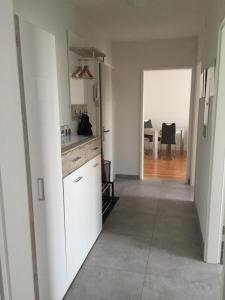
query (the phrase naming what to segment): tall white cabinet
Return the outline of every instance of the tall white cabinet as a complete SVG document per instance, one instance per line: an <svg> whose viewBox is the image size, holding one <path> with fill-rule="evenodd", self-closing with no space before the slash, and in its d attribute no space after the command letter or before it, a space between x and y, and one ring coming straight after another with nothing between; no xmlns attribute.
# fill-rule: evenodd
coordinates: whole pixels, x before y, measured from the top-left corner
<svg viewBox="0 0 225 300"><path fill-rule="evenodd" d="M26 114L27 121L28 139L29 149L26 149L26 155L30 154L30 165L33 203L34 221L36 252L39 290L40 300L61 300L65 294L66 272L65 236L64 227L64 214L62 180L60 129L58 98L56 60L55 40L54 36L47 32L40 29L29 23L20 20L20 48L22 56L22 68L23 72L25 96L24 98L26 111L23 111L24 117Z"/></svg>
<svg viewBox="0 0 225 300"><path fill-rule="evenodd" d="M31 198L30 213L34 227L35 248L33 252L36 261L38 286L39 300L62 300L68 288L73 280L102 229L101 204L101 156L95 150L100 148L90 144L89 151L82 152L86 158L79 157L83 162L82 166L63 179L62 174L61 143L58 98L55 41L54 36L42 30L27 22L20 21L20 30L17 34L19 59L20 69L21 88L22 101L25 138L27 139L26 155L28 159L27 170L31 180ZM75 168L76 159L72 156L71 166ZM86 152L91 154L86 156Z"/></svg>

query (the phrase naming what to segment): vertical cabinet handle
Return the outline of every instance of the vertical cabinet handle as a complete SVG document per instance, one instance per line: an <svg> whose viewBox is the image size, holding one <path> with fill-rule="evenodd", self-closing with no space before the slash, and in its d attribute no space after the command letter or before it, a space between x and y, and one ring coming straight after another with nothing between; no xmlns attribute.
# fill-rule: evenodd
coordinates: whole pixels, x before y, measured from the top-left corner
<svg viewBox="0 0 225 300"><path fill-rule="evenodd" d="M75 183L80 182L78 181L82 180L83 177L79 177L73 181Z"/></svg>
<svg viewBox="0 0 225 300"><path fill-rule="evenodd" d="M44 201L45 199L45 195L44 182L44 178L39 178L37 179L38 187L38 200L40 201Z"/></svg>

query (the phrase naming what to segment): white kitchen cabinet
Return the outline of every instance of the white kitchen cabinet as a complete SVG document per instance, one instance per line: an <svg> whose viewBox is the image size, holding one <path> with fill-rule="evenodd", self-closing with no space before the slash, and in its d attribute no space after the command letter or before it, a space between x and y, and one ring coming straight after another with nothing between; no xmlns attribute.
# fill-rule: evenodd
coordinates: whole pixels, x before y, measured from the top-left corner
<svg viewBox="0 0 225 300"><path fill-rule="evenodd" d="M67 285L69 286L73 280L102 229L101 198L101 156L99 155L91 160L68 176L64 178L64 194L65 216L66 249L67 261Z"/></svg>

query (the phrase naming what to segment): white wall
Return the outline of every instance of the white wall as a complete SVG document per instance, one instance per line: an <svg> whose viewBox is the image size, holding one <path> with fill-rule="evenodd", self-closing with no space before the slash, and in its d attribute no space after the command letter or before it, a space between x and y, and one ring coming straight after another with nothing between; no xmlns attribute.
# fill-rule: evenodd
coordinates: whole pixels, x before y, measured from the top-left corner
<svg viewBox="0 0 225 300"><path fill-rule="evenodd" d="M20 100L17 65L12 3L11 0L2 0L0 3L0 37L1 41L0 50L0 63L1 67L0 78L0 138L1 142L0 153L0 253L4 284L8 276L9 290L9 299L6 291L5 295L6 299L19 300L34 300L34 294L33 276L29 219L25 160Z"/></svg>
<svg viewBox="0 0 225 300"><path fill-rule="evenodd" d="M192 71L191 69L177 69L175 70L162 70L144 71L143 95L144 109L144 120L151 119L154 127L161 128L163 122L170 123L176 123L176 128L182 128L184 131L184 146L187 150L187 138L189 122L189 115L191 91ZM180 147L178 142L177 149Z"/></svg>
<svg viewBox="0 0 225 300"><path fill-rule="evenodd" d="M59 91L60 113L61 124L70 124L70 106L69 83L68 58L67 47L67 32L68 28L72 32L78 35L88 42L89 46L95 46L107 54L106 61L111 61L111 44L107 36L103 34L103 31L97 28L91 23L89 21L87 17L83 17L70 0L66 1L56 0L14 0L14 11L22 18L55 35L56 41L57 62L58 78Z"/></svg>
<svg viewBox="0 0 225 300"><path fill-rule="evenodd" d="M113 88L115 105L114 110L115 138L115 148L116 170L117 174L140 175L140 133L141 119L142 79L142 70L161 69L191 68L195 70L197 51L197 40L194 38L188 38L186 39L156 40L141 42L124 42L113 43L112 50L112 57L115 68L113 75Z"/></svg>
<svg viewBox="0 0 225 300"><path fill-rule="evenodd" d="M223 182L223 168L224 152L222 148L218 157L220 166L212 176L213 163L214 146L219 147L223 145L219 140L215 146L214 143L214 132L217 118L216 109L217 105L215 97L211 103L209 114L208 139L203 139L202 134L203 113L204 115L203 103L200 102L199 117L198 142L197 147L197 156L196 160L197 164L196 175L195 198L197 208L202 232L203 239L205 242L205 260L209 262L218 262L219 258L218 251L219 247L218 242L219 235L218 228L218 223L219 219L218 210L219 209L217 200L222 197L221 193ZM217 56L218 33L220 24L225 16L225 1L216 0L212 2L209 0L209 12L206 19L206 26L201 38L202 44L201 60L203 68L207 67L213 63ZM209 216L214 212L217 211L217 215L210 219L210 224L208 221ZM210 193L214 191L220 194L215 197ZM224 125L221 123L223 130L224 131L220 133L222 137L225 129ZM212 186L213 180L217 184Z"/></svg>

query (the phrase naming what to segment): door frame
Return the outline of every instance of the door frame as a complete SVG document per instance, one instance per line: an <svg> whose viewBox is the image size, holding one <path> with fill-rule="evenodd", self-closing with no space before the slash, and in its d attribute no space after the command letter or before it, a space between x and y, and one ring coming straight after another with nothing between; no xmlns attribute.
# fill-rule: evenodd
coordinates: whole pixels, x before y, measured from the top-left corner
<svg viewBox="0 0 225 300"><path fill-rule="evenodd" d="M215 92L213 101L215 101L212 113L212 138L210 144L210 153L209 176L209 183L207 205L206 228L206 234L204 248L204 260L209 263L220 263L221 251L222 236L224 212L225 200L225 152L221 153L219 150L224 143L225 145L225 138L223 139L223 143L221 143L221 138L224 136L220 134L221 130L221 124L218 124L218 114L225 111L225 109L220 107L223 96L220 93L220 72L222 67L225 68L225 57L221 61L223 33L225 38L225 22L225 18L221 23L218 33L218 41L217 58L215 80ZM218 174L223 176L220 182L218 179ZM220 136L220 141L218 144L218 134ZM223 169L218 170L221 165Z"/></svg>
<svg viewBox="0 0 225 300"><path fill-rule="evenodd" d="M144 97L143 93L144 81L144 72L146 71L169 70L176 70L187 69L192 70L191 85L190 101L189 114L188 139L187 150L187 163L186 178L185 182L189 184L192 180L191 175L192 174L191 170L196 167L193 164L192 166L191 153L193 149L192 138L194 130L197 130L197 128L193 128L194 126L194 118L195 96L195 90L196 72L196 68L197 67L184 65L185 66L169 66L163 67L143 68L141 71L141 88L140 95L141 99L140 112L140 118L141 122L140 127L140 145L139 164L140 168L139 169L139 174L140 180L144 180L144 138L143 140L144 132Z"/></svg>
<svg viewBox="0 0 225 300"><path fill-rule="evenodd" d="M103 154L104 154L103 147L104 149L103 144L105 140L104 134L104 118L103 114L104 114L103 108L104 104L103 93L103 74L103 67L108 68L111 72L111 89L113 89L113 85L112 81L113 75L113 71L115 68L114 66L108 63L104 62L100 62L99 65L99 84L100 104L100 124L101 142L101 146ZM114 167L115 159L115 152L113 147L114 141L114 130L113 121L114 113L114 109L113 94L111 97L112 103L112 111L110 112L112 115L112 122L110 132L111 130L111 171L110 178L115 181L115 165Z"/></svg>

